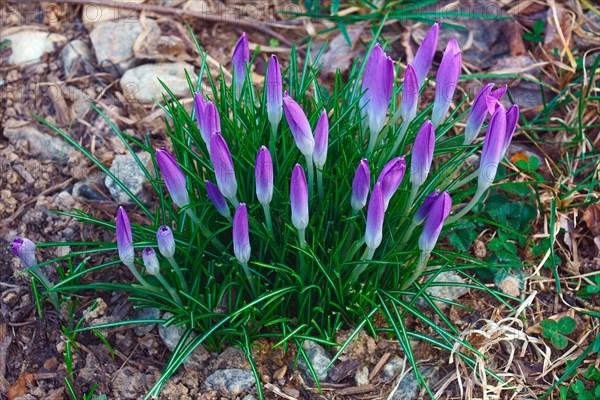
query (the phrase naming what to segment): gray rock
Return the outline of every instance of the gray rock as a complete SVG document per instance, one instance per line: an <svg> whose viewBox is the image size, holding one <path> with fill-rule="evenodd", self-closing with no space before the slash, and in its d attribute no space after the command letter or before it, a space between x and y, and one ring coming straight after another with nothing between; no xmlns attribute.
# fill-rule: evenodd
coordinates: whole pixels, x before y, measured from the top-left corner
<svg viewBox="0 0 600 400"><path fill-rule="evenodd" d="M418 380L413 370L412 370L404 376L397 387L392 396L392 400L416 400L419 393ZM437 372L432 366L425 366L420 371L428 385L434 385L439 379Z"/></svg>
<svg viewBox="0 0 600 400"><path fill-rule="evenodd" d="M76 201L70 193L66 191L63 191L56 195L53 202L55 206L57 206L60 210L65 211L71 211L74 207L76 205Z"/></svg>
<svg viewBox="0 0 600 400"><path fill-rule="evenodd" d="M398 357L394 357L386 363L382 369L383 378L386 381L393 379L395 375L401 373L402 369L404 365L404 360Z"/></svg>
<svg viewBox="0 0 600 400"><path fill-rule="evenodd" d="M254 375L250 370L236 369L225 369L223 370L219 370L207 377L204 383L208 390L217 390L223 395L235 396L250 389L255 384Z"/></svg>
<svg viewBox="0 0 600 400"><path fill-rule="evenodd" d="M116 155L111 165L110 170L118 180L119 180L131 191L133 195L137 196L141 194L143 189L143 185L147 180L145 174L131 154L128 153L123 155ZM116 202L121 204L131 202L129 196L108 176L105 177L105 185L109 190L111 195ZM151 158L149 153L141 152L136 154L141 161L148 169L151 162Z"/></svg>
<svg viewBox="0 0 600 400"><path fill-rule="evenodd" d="M303 347L319 381L323 381L327 378L329 372L325 369L331 360L330 356L324 348L315 342L308 340L304 342ZM300 368L308 377L312 379L312 375L308 366L303 357L300 357L298 364Z"/></svg>
<svg viewBox="0 0 600 400"><path fill-rule="evenodd" d="M96 25L90 34L90 38L95 52L98 63L105 68L111 68L113 64L117 65L124 70L131 67L135 62L133 50L137 39L144 32L145 35L145 41L152 42L157 40L160 36L160 29L155 21L150 19L145 19L144 26L137 20L133 21L125 19L124 20L110 21L103 22ZM145 27L148 31L145 33Z"/></svg>
<svg viewBox="0 0 600 400"><path fill-rule="evenodd" d="M185 74L186 69L190 76L193 82L196 79L194 73L194 67L186 63L178 62L180 63L168 63L148 64L140 66L127 70L121 78L120 83L127 102L153 102L155 99L161 101L164 90L159 81L159 79L168 86L175 96L182 97L189 94L189 89Z"/></svg>
<svg viewBox="0 0 600 400"><path fill-rule="evenodd" d="M160 337L171 353L178 343L186 329L185 327L172 325L167 327L163 325L159 325L158 330ZM185 365L189 367L203 367L210 357L210 355L206 349L200 344L195 350L184 362ZM173 314L167 312L161 317L165 320L171 318ZM193 333L188 341L192 340L195 335Z"/></svg>
<svg viewBox="0 0 600 400"><path fill-rule="evenodd" d="M361 386L366 385L369 383L369 371L368 367L364 366L362 366L362 367L358 369L355 375L355 382L357 386Z"/></svg>
<svg viewBox="0 0 600 400"><path fill-rule="evenodd" d="M74 153L74 148L60 138L43 133L31 126L27 125L21 126L6 126L3 134L8 140L14 143L23 140L28 142L29 148L29 155L33 158L45 161L50 161L50 160L66 162Z"/></svg>
<svg viewBox="0 0 600 400"><path fill-rule="evenodd" d="M429 295L453 301L468 293L468 288L460 286L450 286L443 285L439 286L431 286L426 289L426 291ZM441 273L435 278L434 282L438 282L442 283L446 282L451 283L465 283L464 279L459 275L452 271L446 271ZM449 304L439 301L435 301L436 306L441 309L447 308ZM417 302L418 306L423 306L427 303L421 297Z"/></svg>
<svg viewBox="0 0 600 400"><path fill-rule="evenodd" d="M112 391L111 392L116 398L123 399L141 399L149 383L151 386L154 382L149 382L150 379L154 379L151 375L149 376L129 366L126 366L115 373L111 382Z"/></svg>
<svg viewBox="0 0 600 400"><path fill-rule="evenodd" d="M66 76L70 73L75 63L80 63L89 61L91 58L91 51L88 47L83 41L79 39L75 39L67 44L61 51L61 58L64 72Z"/></svg>
<svg viewBox="0 0 600 400"><path fill-rule="evenodd" d="M90 200L95 201L106 201L111 200L97 189L98 180L102 178L106 175L100 172L98 175L94 175L97 179L93 177L82 180L75 183L71 192L73 196Z"/></svg>
<svg viewBox="0 0 600 400"><path fill-rule="evenodd" d="M9 57L8 62L13 65L39 62L43 55L54 51L55 45L67 42L66 36L38 30L28 29L23 30L18 27L9 29L4 29L0 36L0 42L8 39L11 43L10 45L12 52Z"/></svg>
<svg viewBox="0 0 600 400"><path fill-rule="evenodd" d="M145 319L160 319L160 309L153 307L147 307L143 308L134 310L132 317L134 319L142 320ZM134 333L139 336L143 336L153 330L156 324L145 324L134 327Z"/></svg>

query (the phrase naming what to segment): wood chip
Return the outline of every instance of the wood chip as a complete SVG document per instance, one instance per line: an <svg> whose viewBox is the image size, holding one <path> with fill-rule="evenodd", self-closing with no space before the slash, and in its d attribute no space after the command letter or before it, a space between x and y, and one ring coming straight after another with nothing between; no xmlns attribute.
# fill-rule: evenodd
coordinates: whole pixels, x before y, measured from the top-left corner
<svg viewBox="0 0 600 400"><path fill-rule="evenodd" d="M373 380L374 377L378 374L381 369L385 364L391 355L391 353L385 353L380 359L375 366L369 375L369 381Z"/></svg>

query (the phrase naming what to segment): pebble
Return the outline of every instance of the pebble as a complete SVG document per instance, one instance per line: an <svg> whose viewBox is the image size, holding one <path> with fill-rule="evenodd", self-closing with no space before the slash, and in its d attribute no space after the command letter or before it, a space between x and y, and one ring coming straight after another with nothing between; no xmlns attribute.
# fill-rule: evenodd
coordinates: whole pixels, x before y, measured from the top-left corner
<svg viewBox="0 0 600 400"><path fill-rule="evenodd" d="M133 195L137 196L142 193L144 181L147 181L145 174L131 154L127 153L122 155L116 155L111 165L110 170L119 181L120 181L131 191ZM111 177L107 175L105 178L105 185L109 190L111 195L116 202L120 204L132 202L129 195L123 191ZM151 159L150 155L144 151L136 154L141 162L148 168L150 167Z"/></svg>
<svg viewBox="0 0 600 400"><path fill-rule="evenodd" d="M8 63L13 65L34 63L40 61L43 55L54 51L56 45L67 42L66 36L61 35L38 30L20 30L16 29L5 30L0 36L0 42L7 39L11 41L11 46L12 52L9 57Z"/></svg>
<svg viewBox="0 0 600 400"><path fill-rule="evenodd" d="M62 62L63 66L63 70L66 76L68 76L75 64L91 60L91 51L85 42L79 39L75 39L67 44L61 51L60 55Z"/></svg>
<svg viewBox="0 0 600 400"><path fill-rule="evenodd" d="M182 336L185 331L185 327L171 325L167 327L159 325L158 329L160 337L168 349L172 352L177 345ZM184 362L185 365L189 367L203 367L206 362L210 357L210 355L203 345L199 345L195 350ZM163 315L162 319L166 320L172 317L173 314L167 312ZM196 336L192 334L189 340Z"/></svg>
<svg viewBox="0 0 600 400"><path fill-rule="evenodd" d="M362 366L362 367L358 369L355 375L355 382L357 386L361 386L366 385L369 383L369 371L368 367L364 366Z"/></svg>
<svg viewBox="0 0 600 400"><path fill-rule="evenodd" d="M218 390L223 395L235 396L250 389L255 383L253 373L249 370L237 369L227 369L219 370L207 377L204 383L207 389L212 390Z"/></svg>
<svg viewBox="0 0 600 400"><path fill-rule="evenodd" d="M29 145L28 154L31 158L36 158L41 161L61 161L66 162L75 150L66 142L60 138L43 133L32 126L27 125L17 126L6 125L3 134L9 141L14 142L23 140L27 141Z"/></svg>
<svg viewBox="0 0 600 400"><path fill-rule="evenodd" d="M155 307L147 307L145 308L137 309L133 311L132 318L137 320L152 319L160 319L160 310ZM134 333L139 336L143 336L153 330L156 324L143 324L135 327L134 329Z"/></svg>
<svg viewBox="0 0 600 400"><path fill-rule="evenodd" d="M444 285L442 286L431 286L426 289L426 291L429 295L445 299L451 301L457 300L459 298L468 293L468 288L461 286L450 286ZM452 271L441 272L435 279L434 282L449 283L459 283L457 284L465 283L464 279L459 275ZM437 307L441 309L444 309L448 307L447 303L439 301L434 301ZM418 306L423 306L427 303L420 297L417 302Z"/></svg>
<svg viewBox="0 0 600 400"><path fill-rule="evenodd" d="M323 381L327 378L329 372L325 369L331 360L331 357L323 347L312 341L308 340L304 342L303 347L319 381ZM305 375L312 379L312 375L310 370L303 357L300 357L298 363L300 368Z"/></svg>
<svg viewBox="0 0 600 400"><path fill-rule="evenodd" d="M72 211L73 207L75 206L76 202L72 195L68 191L63 191L56 195L53 201L54 205L55 205L62 211Z"/></svg>
<svg viewBox="0 0 600 400"><path fill-rule="evenodd" d="M419 387L417 378L413 370L412 370L403 377L391 398L393 400L416 400L419 393ZM432 366L424 366L420 371L426 381L430 385L435 384L439 379L437 372Z"/></svg>
<svg viewBox="0 0 600 400"><path fill-rule="evenodd" d="M96 185L98 182L98 180L93 178L92 179L86 178L86 179L79 181L75 183L71 192L74 197L82 198L94 201L106 201L111 200L96 189Z"/></svg>
<svg viewBox="0 0 600 400"><path fill-rule="evenodd" d="M162 94L164 90L158 79L160 79L173 93L176 97L182 97L189 94L189 88L185 74L186 69L192 80L195 82L194 67L186 63L179 62L177 63L169 63L147 64L130 69L125 72L121 78L120 83L122 89L128 102L138 102L149 103L155 100L162 100Z"/></svg>
<svg viewBox="0 0 600 400"><path fill-rule="evenodd" d="M394 378L395 375L401 373L404 365L404 360L398 357L393 357L383 366L382 371L383 377L386 382Z"/></svg>

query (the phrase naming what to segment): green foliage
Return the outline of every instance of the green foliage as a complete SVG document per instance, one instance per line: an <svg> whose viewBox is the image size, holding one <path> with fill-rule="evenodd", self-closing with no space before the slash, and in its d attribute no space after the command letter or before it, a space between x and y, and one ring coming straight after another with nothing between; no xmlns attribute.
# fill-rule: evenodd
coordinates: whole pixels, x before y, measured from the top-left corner
<svg viewBox="0 0 600 400"><path fill-rule="evenodd" d="M546 319L539 323L543 329L542 336L550 340L555 349L562 350L567 347L568 343L566 336L572 333L576 327L576 323L574 319L570 317L563 317L557 321L550 319Z"/></svg>
<svg viewBox="0 0 600 400"><path fill-rule="evenodd" d="M581 288L577 292L577 296L585 299L589 299L595 296L597 297L600 292L600 274L598 274L593 277L593 283L588 284L584 283Z"/></svg>
<svg viewBox="0 0 600 400"><path fill-rule="evenodd" d="M527 32L522 35L523 39L530 41L534 43L543 43L544 39L543 35L545 27L545 22L541 19L535 21L533 27L532 32Z"/></svg>
<svg viewBox="0 0 600 400"><path fill-rule="evenodd" d="M584 378L584 380L578 379L573 382L569 385L560 387L559 396L559 400L594 400L600 398L600 372L595 365L590 365L587 370L580 375Z"/></svg>

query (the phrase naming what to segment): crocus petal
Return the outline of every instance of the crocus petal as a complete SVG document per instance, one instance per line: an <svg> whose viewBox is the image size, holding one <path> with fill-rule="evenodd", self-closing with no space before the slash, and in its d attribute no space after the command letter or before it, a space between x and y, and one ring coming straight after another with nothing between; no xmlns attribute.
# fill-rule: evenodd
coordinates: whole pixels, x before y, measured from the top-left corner
<svg viewBox="0 0 600 400"><path fill-rule="evenodd" d="M237 190L237 183L233 163L229 149L224 139L220 133L216 133L211 136L210 155L216 177L218 187L221 193L228 199L233 200L236 198Z"/></svg>
<svg viewBox="0 0 600 400"><path fill-rule="evenodd" d="M233 82L235 89L236 99L240 98L241 93L246 75L246 65L250 60L250 56L248 40L245 31L238 40L234 49L232 58L233 76Z"/></svg>
<svg viewBox="0 0 600 400"><path fill-rule="evenodd" d="M197 92L194 97L194 108L197 125L200 132L202 138L208 147L209 144L210 135L207 135L205 126L204 125L204 116L207 102L202 93Z"/></svg>
<svg viewBox="0 0 600 400"><path fill-rule="evenodd" d="M516 128L519 117L519 109L518 105L512 105L508 110L506 114L506 132L504 144L502 154L505 154L508 147L512 139L514 132Z"/></svg>
<svg viewBox="0 0 600 400"><path fill-rule="evenodd" d="M216 106L212 101L208 101L205 108L205 112L203 118L203 125L205 129L205 133L208 147L210 146L210 139L212 134L216 133L221 132L220 118Z"/></svg>
<svg viewBox="0 0 600 400"><path fill-rule="evenodd" d="M445 220L450 212L452 204L452 200L448 192L445 191L435 199L429 210L418 244L419 248L422 252L429 253L433 250L438 239Z"/></svg>
<svg viewBox="0 0 600 400"><path fill-rule="evenodd" d="M440 191L436 189L427 196L424 200L422 204L415 214L413 218L413 222L415 225L419 225L426 219L430 209L432 205L436 199L439 195Z"/></svg>
<svg viewBox="0 0 600 400"><path fill-rule="evenodd" d="M30 239L19 237L15 237L12 241L10 245L10 249L12 253L20 259L26 268L30 268L38 264L35 252L36 252L36 245Z"/></svg>
<svg viewBox="0 0 600 400"><path fill-rule="evenodd" d="M234 253L236 258L240 263L245 264L249 261L251 253L250 240L249 242L248 219L247 208L245 203L240 203L236 210L233 221L233 239Z"/></svg>
<svg viewBox="0 0 600 400"><path fill-rule="evenodd" d="M353 209L357 211L362 209L366 205L369 192L370 188L370 172L367 159L362 159L355 173L354 178L352 184L351 205Z"/></svg>
<svg viewBox="0 0 600 400"><path fill-rule="evenodd" d="M208 180L205 181L207 194L210 200L220 214L226 218L230 218L231 214L227 202L225 198L219 189L215 184Z"/></svg>
<svg viewBox="0 0 600 400"><path fill-rule="evenodd" d="M190 201L186 184L186 178L183 172L178 165L174 157L164 148L161 148L156 151L156 160L166 186L174 203L180 208L188 205Z"/></svg>
<svg viewBox="0 0 600 400"><path fill-rule="evenodd" d="M370 199L367 213L367 217L365 235L365 242L368 247L373 250L377 248L381 244L382 238L382 230L385 210L384 201L382 190L382 183L376 183Z"/></svg>
<svg viewBox="0 0 600 400"><path fill-rule="evenodd" d="M409 63L405 72L402 93L401 115L403 120L402 123L408 125L414 118L416 116L419 93L419 87L415 68Z"/></svg>
<svg viewBox="0 0 600 400"><path fill-rule="evenodd" d="M454 95L461 69L462 64L461 51L456 41L453 37L449 42L444 53L436 78L436 92L432 115L432 120L434 127L438 127L445 119Z"/></svg>
<svg viewBox="0 0 600 400"><path fill-rule="evenodd" d="M285 115L296 144L304 156L312 156L315 145L314 139L310 125L306 116L299 104L290 97L286 91L283 98L284 110Z"/></svg>
<svg viewBox="0 0 600 400"><path fill-rule="evenodd" d="M154 276L159 275L160 265L158 259L154 250L150 247L146 247L142 252L142 259L147 273Z"/></svg>
<svg viewBox="0 0 600 400"><path fill-rule="evenodd" d="M435 23L431 27L417 51L412 64L414 65L418 81L419 88L424 84L436 52L439 34L440 23Z"/></svg>
<svg viewBox="0 0 600 400"><path fill-rule="evenodd" d="M176 250L176 246L171 228L168 226L160 226L156 234L159 251L165 258L170 258L174 256Z"/></svg>
<svg viewBox="0 0 600 400"><path fill-rule="evenodd" d="M500 100L507 90L507 86L505 84L504 86L500 87L497 89L491 91L490 94L490 95L498 100Z"/></svg>
<svg viewBox="0 0 600 400"><path fill-rule="evenodd" d="M371 90L370 101L367 106L368 110L369 128L372 135L377 135L381 131L385 124L387 112L391 97L394 80L394 72L393 61L387 55L381 62L376 79L373 79L370 90Z"/></svg>
<svg viewBox="0 0 600 400"><path fill-rule="evenodd" d="M307 227L309 220L308 195L308 189L304 171L300 164L296 164L293 169L290 188L290 198L292 217L292 222L295 228L299 230L303 230Z"/></svg>
<svg viewBox="0 0 600 400"><path fill-rule="evenodd" d="M329 126L327 114L324 109L320 116L316 126L314 135L315 145L313 155L313 160L318 169L323 169L325 163L327 158L328 143L329 133Z"/></svg>
<svg viewBox="0 0 600 400"><path fill-rule="evenodd" d="M479 133L486 117L488 112L486 99L490 94L494 85L491 83L482 87L475 98L465 127L465 133L464 144L467 145L472 143Z"/></svg>
<svg viewBox="0 0 600 400"><path fill-rule="evenodd" d="M119 207L116 219L116 235L119 257L122 262L129 267L134 267L134 251L132 233L129 219L123 207Z"/></svg>
<svg viewBox="0 0 600 400"><path fill-rule="evenodd" d="M283 91L281 70L278 59L275 55L271 55L266 78L266 97L267 105L266 103L268 118L275 132L282 118L283 112Z"/></svg>
<svg viewBox="0 0 600 400"><path fill-rule="evenodd" d="M396 157L389 161L382 170L377 180L377 182L382 184L382 188L385 210L387 210L391 197L394 195L402 180L406 169L406 163L404 157Z"/></svg>
<svg viewBox="0 0 600 400"><path fill-rule="evenodd" d="M480 162L478 182L479 190L486 189L492 184L502 157L505 143L506 131L506 110L501 106L496 109L492 116L488 127L484 141Z"/></svg>
<svg viewBox="0 0 600 400"><path fill-rule="evenodd" d="M256 159L255 168L256 193L258 199L261 204L266 206L271 202L273 194L273 165L271 156L268 150L265 146L261 146Z"/></svg>
<svg viewBox="0 0 600 400"><path fill-rule="evenodd" d="M419 186L423 184L427 178L433 158L433 154L435 143L435 132L432 123L428 120L423 124L418 133L415 140L412 151L410 180L414 185Z"/></svg>
<svg viewBox="0 0 600 400"><path fill-rule="evenodd" d="M487 111L491 114L489 115L493 115L497 109L497 108L501 106L501 103L493 96L489 95L485 97L486 101L486 103Z"/></svg>

